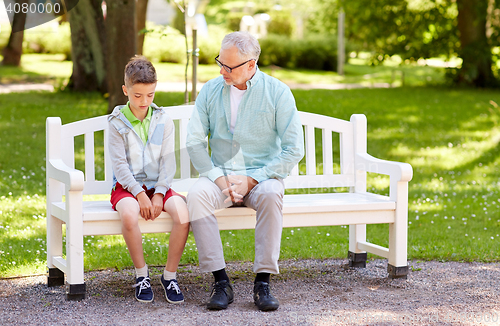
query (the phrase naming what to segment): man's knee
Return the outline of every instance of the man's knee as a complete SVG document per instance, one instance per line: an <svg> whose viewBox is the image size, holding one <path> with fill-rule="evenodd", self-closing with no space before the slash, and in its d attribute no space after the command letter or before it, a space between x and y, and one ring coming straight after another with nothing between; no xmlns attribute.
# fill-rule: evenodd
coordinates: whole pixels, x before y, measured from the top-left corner
<svg viewBox="0 0 500 326"><path fill-rule="evenodd" d="M255 194L257 196L257 200L263 205L277 205L281 207L283 202L284 188L282 182L274 179L270 179L262 183L256 191Z"/></svg>

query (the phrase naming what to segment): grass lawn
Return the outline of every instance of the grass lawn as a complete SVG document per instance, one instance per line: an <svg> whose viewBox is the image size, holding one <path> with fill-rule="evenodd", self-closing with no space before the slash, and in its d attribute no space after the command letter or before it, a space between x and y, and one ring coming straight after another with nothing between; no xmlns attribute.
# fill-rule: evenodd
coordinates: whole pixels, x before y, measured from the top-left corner
<svg viewBox="0 0 500 326"><path fill-rule="evenodd" d="M352 113L365 113L368 119L368 152L377 157L411 163L414 169L414 176L409 189L409 259L421 260L498 261L500 250L500 150L500 111L497 104L500 100L499 91L455 89L434 87L405 87L390 89L375 89L294 91L299 110L323 114L348 119ZM93 116L105 114L107 104L100 94L34 93L0 94L0 229L0 277L44 273L46 267L45 210L45 119L49 116L60 116L65 123ZM348 248L348 226L283 229L281 259L325 258L329 257L346 258ZM122 268L132 264L121 236L85 237L85 265L87 269ZM226 260L253 260L253 230L222 231ZM149 265L162 265L166 258L168 234L144 235L145 250ZM386 246L388 230L386 226L368 226L368 240ZM160 105L174 105L183 103L183 93L158 93L154 101ZM369 190L383 194L388 193L388 179L370 175ZM197 253L193 237L190 235L181 263L197 263Z"/></svg>

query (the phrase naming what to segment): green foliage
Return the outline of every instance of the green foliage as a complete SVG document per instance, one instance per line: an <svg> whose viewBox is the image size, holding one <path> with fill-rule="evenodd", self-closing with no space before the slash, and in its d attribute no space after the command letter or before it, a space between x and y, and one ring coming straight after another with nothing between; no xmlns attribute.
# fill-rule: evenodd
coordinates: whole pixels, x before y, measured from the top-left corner
<svg viewBox="0 0 500 326"><path fill-rule="evenodd" d="M148 23L148 31L145 36L144 55L154 62L186 63L186 41L184 35L176 29L169 27L166 28ZM212 25L208 26L208 35L198 34L199 62L201 64L214 63L214 58L218 55L222 39L229 32L221 26ZM191 51L192 48L192 39L188 38L188 46Z"/></svg>
<svg viewBox="0 0 500 326"><path fill-rule="evenodd" d="M241 12L229 12L226 18L226 28L232 32L241 30L240 29L240 23L243 16L245 16L245 13Z"/></svg>
<svg viewBox="0 0 500 326"><path fill-rule="evenodd" d="M331 71L335 71L337 67L337 43L334 37L327 36L311 35L307 38L302 40L290 39L289 37L277 35L269 35L260 41L262 52L259 61L263 66L274 65L291 69L298 68Z"/></svg>
<svg viewBox="0 0 500 326"><path fill-rule="evenodd" d="M390 56L397 54L406 59L430 58L442 55L449 57L458 53L459 43L457 24L458 11L455 2L447 0L442 1L390 0L375 3L369 0L361 0L357 1L343 1L342 6L345 12L345 20L346 38L356 51L369 51L374 53L373 61L383 61L386 54ZM308 23L310 32L333 33L337 31L337 21L340 4L336 0L319 1L318 8L310 17Z"/></svg>
<svg viewBox="0 0 500 326"><path fill-rule="evenodd" d="M221 42L224 37L229 31L223 27L219 25L208 25L208 35L199 35L198 41L199 55L199 64L212 64L215 62L214 59L219 53Z"/></svg>
<svg viewBox="0 0 500 326"><path fill-rule="evenodd" d="M171 27L166 27L158 26L147 22L147 29L148 31L145 36L143 54L154 62L161 62L186 63L186 43L184 35L179 31Z"/></svg>
<svg viewBox="0 0 500 326"><path fill-rule="evenodd" d="M421 57L426 58L457 53L458 47L458 35L456 23L457 13L452 4L444 2L429 3L428 7L411 6L406 0L396 0L381 6L373 6L366 10L369 3L363 0L355 4L351 2L346 6L346 16L348 35L359 43L365 42L371 45L378 55L387 54L391 55L396 54L402 55L403 59L412 58L417 59Z"/></svg>
<svg viewBox="0 0 500 326"><path fill-rule="evenodd" d="M264 66L274 65L287 68L295 68L295 59L294 55L295 51L296 43L287 37L285 36L273 35L269 35L265 38L260 40L259 41L261 48L261 54L259 59L259 63Z"/></svg>
<svg viewBox="0 0 500 326"><path fill-rule="evenodd" d="M29 29L24 32L23 53L39 53L60 54L64 54L67 60L71 60L71 30L68 22L64 22L60 24L53 22L49 24L45 24Z"/></svg>
<svg viewBox="0 0 500 326"><path fill-rule="evenodd" d="M268 34L272 34L283 35L289 37L291 37L294 31L295 21L289 12L279 11L270 11L268 14L270 15L271 19L267 27Z"/></svg>

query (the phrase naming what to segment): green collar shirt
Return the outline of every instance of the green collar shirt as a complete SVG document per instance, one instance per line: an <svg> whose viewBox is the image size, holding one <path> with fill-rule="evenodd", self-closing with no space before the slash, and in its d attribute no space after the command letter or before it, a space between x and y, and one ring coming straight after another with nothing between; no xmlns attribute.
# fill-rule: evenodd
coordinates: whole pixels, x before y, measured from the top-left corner
<svg viewBox="0 0 500 326"><path fill-rule="evenodd" d="M121 110L121 111L131 124L134 130L139 136L143 142L144 146L147 143L150 124L151 121L152 111L151 107L148 108L148 112L144 120L141 122L132 112L129 105L129 101Z"/></svg>

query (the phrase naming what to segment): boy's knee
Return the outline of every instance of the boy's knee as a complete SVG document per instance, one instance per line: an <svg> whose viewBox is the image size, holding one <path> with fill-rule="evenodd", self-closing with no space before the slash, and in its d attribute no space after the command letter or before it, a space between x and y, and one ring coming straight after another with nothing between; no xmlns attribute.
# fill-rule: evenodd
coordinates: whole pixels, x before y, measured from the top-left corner
<svg viewBox="0 0 500 326"><path fill-rule="evenodd" d="M138 221L140 217L139 214L140 214L138 210L132 209L125 209L120 211L120 218L122 223L122 227L126 229L127 230L131 230L137 227L138 227Z"/></svg>
<svg viewBox="0 0 500 326"><path fill-rule="evenodd" d="M138 227L138 217L139 216L128 213L121 215L122 225L122 227L127 230L132 230Z"/></svg>

